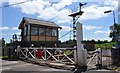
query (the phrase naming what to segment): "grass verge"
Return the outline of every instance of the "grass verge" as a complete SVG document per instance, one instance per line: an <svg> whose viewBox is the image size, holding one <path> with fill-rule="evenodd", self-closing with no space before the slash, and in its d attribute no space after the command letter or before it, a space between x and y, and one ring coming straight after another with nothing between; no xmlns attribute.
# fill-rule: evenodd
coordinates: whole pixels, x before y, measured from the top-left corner
<svg viewBox="0 0 120 73"><path fill-rule="evenodd" d="M9 57L7 56L0 56L0 59L7 58Z"/></svg>

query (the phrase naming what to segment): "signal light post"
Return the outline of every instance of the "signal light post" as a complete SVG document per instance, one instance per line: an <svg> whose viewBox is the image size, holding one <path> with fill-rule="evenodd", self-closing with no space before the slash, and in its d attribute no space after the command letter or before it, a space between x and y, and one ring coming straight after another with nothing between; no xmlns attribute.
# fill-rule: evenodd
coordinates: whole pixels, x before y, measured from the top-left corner
<svg viewBox="0 0 120 73"><path fill-rule="evenodd" d="M77 18L76 20L76 16L80 15L80 16L85 12L81 11L81 7L84 5L86 5L86 2L85 4L79 3L80 8L79 12L74 13L68 16L73 17L73 40L76 40L77 42L77 46L75 52L74 56L75 54L74 58L75 56L75 61L77 62L75 62L77 65L78 66L76 71L73 73L78 73L79 72L80 73L87 70L87 64L86 63L87 59L85 58L87 58L86 53L86 51L83 47L82 41L83 39L82 28L82 24L79 23L79 21L76 25ZM77 35L76 33L77 30ZM77 41L76 39L77 36ZM76 26L77 26L77 27L76 28Z"/></svg>
<svg viewBox="0 0 120 73"><path fill-rule="evenodd" d="M73 40L75 40L76 36L76 24L75 26L76 22L76 18L75 20L76 16L80 15L80 16L85 12L81 11L81 8L82 6L87 4L88 3L81 4L83 3L79 3L80 8L79 12L74 13L68 16L73 17Z"/></svg>

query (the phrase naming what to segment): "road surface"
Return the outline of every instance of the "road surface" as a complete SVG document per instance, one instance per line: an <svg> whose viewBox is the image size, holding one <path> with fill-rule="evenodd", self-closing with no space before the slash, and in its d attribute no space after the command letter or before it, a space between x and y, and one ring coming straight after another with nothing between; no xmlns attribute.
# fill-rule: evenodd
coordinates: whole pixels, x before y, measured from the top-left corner
<svg viewBox="0 0 120 73"><path fill-rule="evenodd" d="M66 73L73 73L73 72L65 70L51 68L47 66L42 66L38 65L25 62L21 61L14 61L2 60L2 68L0 65L0 69L1 73L63 73L61 72Z"/></svg>
<svg viewBox="0 0 120 73"><path fill-rule="evenodd" d="M10 61L12 60L1 60L0 58L0 65L1 63L0 68L0 72L3 73L75 73L71 71L66 70L58 69L51 68L47 66L42 66L30 63L28 63L23 61L17 60L19 61L14 60ZM119 72L104 70L90 70L92 71L80 72L83 73L119 73ZM81 73L79 72L74 72L76 73Z"/></svg>

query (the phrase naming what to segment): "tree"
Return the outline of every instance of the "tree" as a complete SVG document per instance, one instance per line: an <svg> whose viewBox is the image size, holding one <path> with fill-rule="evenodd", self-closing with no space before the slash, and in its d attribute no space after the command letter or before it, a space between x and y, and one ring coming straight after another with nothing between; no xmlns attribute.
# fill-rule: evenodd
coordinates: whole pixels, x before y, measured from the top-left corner
<svg viewBox="0 0 120 73"><path fill-rule="evenodd" d="M99 40L95 43L99 44L102 44L102 41Z"/></svg>
<svg viewBox="0 0 120 73"><path fill-rule="evenodd" d="M0 38L0 46L5 46L5 41L3 37L1 40Z"/></svg>
<svg viewBox="0 0 120 73"><path fill-rule="evenodd" d="M110 26L110 30L111 30L109 35L110 39L111 37L113 42L114 41L116 40L116 35L119 35L120 33L120 24L115 24L112 26Z"/></svg>
<svg viewBox="0 0 120 73"><path fill-rule="evenodd" d="M71 47L75 45L76 45L76 40L69 40L59 43L60 47Z"/></svg>
<svg viewBox="0 0 120 73"><path fill-rule="evenodd" d="M103 42L105 43L109 43L108 40L104 40Z"/></svg>
<svg viewBox="0 0 120 73"><path fill-rule="evenodd" d="M90 41L95 42L95 40L93 39Z"/></svg>

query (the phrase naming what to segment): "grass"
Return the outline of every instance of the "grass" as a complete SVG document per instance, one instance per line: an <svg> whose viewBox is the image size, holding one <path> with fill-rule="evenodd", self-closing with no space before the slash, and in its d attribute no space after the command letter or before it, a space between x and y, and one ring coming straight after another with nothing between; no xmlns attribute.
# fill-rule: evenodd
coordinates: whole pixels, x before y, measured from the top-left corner
<svg viewBox="0 0 120 73"><path fill-rule="evenodd" d="M7 56L0 56L0 59L7 58L9 57Z"/></svg>
<svg viewBox="0 0 120 73"><path fill-rule="evenodd" d="M112 66L112 70L120 71L120 66Z"/></svg>
<svg viewBox="0 0 120 73"><path fill-rule="evenodd" d="M120 67L119 68L118 66L117 71L120 71Z"/></svg>
<svg viewBox="0 0 120 73"><path fill-rule="evenodd" d="M95 48L97 49L98 48L107 49L111 49L113 45L114 43L115 45L115 42L111 42L109 43L99 44L95 44Z"/></svg>
<svg viewBox="0 0 120 73"><path fill-rule="evenodd" d="M97 44L95 44L95 49L99 48L106 49L110 49L114 46L112 45L116 43L114 42L109 42L109 43ZM69 50L64 50L64 53L68 55L71 51Z"/></svg>
<svg viewBox="0 0 120 73"><path fill-rule="evenodd" d="M71 51L69 50L65 50L64 53L68 55Z"/></svg>

